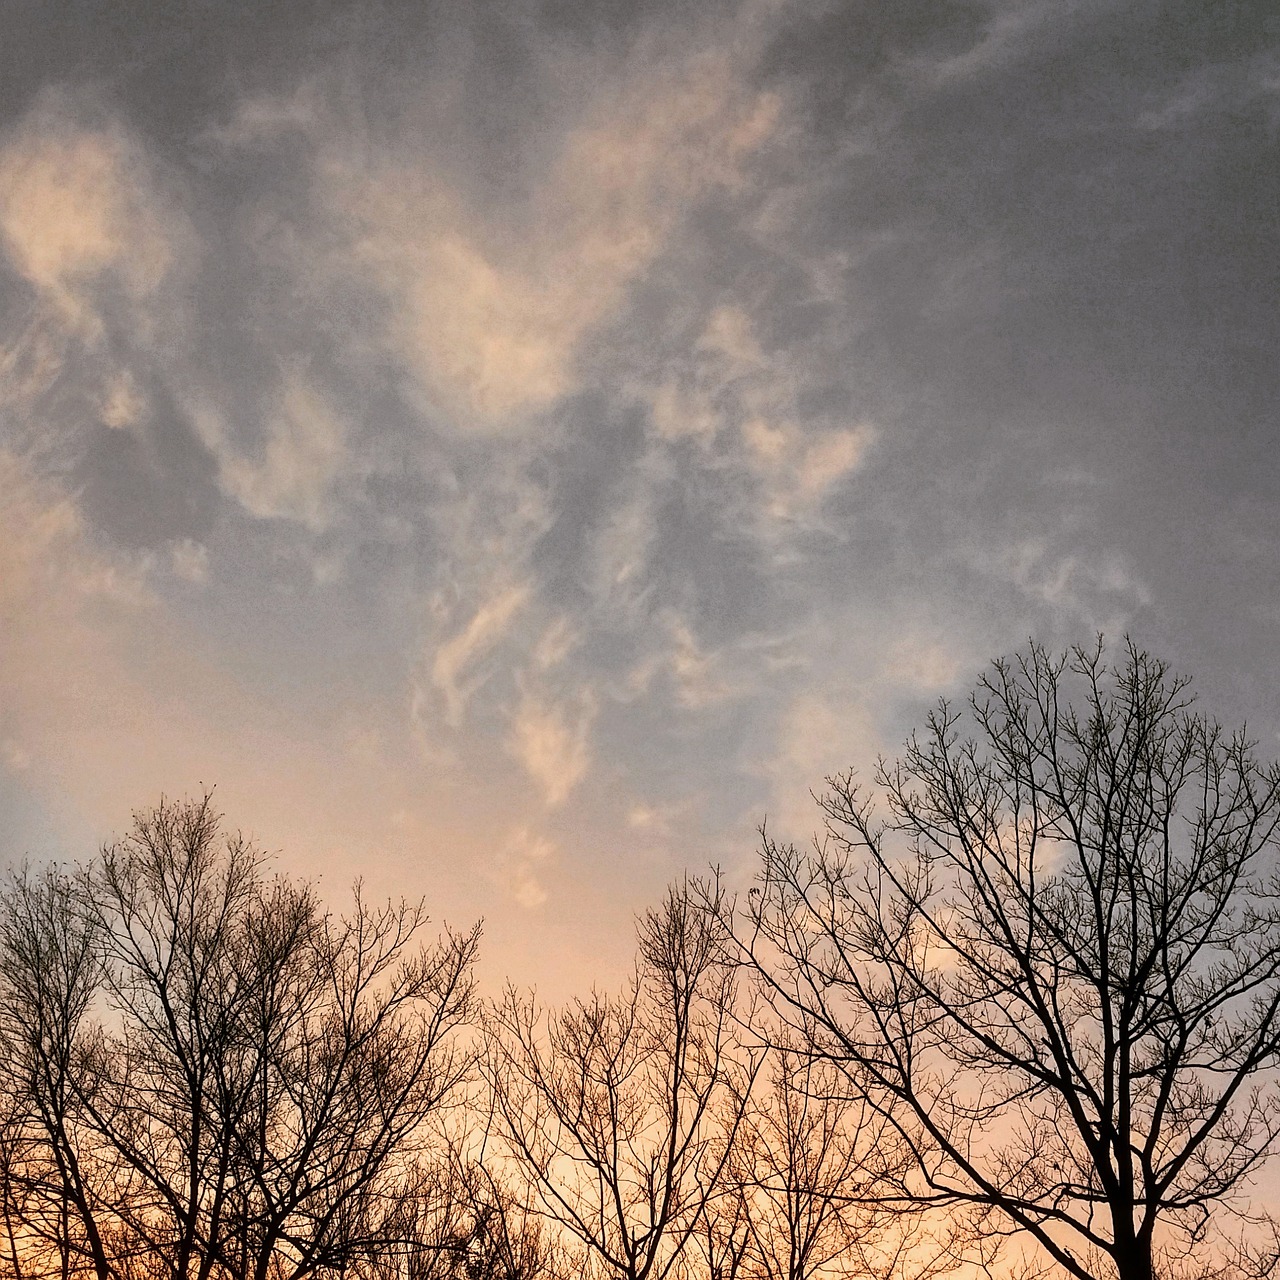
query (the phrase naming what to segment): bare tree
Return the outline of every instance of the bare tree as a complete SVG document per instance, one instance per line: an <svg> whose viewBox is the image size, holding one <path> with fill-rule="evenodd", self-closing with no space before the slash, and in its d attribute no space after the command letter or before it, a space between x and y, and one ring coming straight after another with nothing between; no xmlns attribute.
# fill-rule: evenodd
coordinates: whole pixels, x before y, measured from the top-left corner
<svg viewBox="0 0 1280 1280"><path fill-rule="evenodd" d="M91 1093L83 1074L83 1032L103 977L100 930L92 913L86 911L74 880L53 867L41 873L24 868L13 874L0 900L0 1040L7 1068L0 1082L4 1119L0 1153L7 1260L15 1274L69 1276L88 1268L101 1280L110 1275L108 1213L100 1192L105 1182L127 1192L130 1176L103 1152L87 1112L84 1098Z"/></svg>
<svg viewBox="0 0 1280 1280"><path fill-rule="evenodd" d="M754 1254L753 1221L751 1217L751 1188L730 1165L726 1165L722 1183L708 1199L696 1232L696 1248L707 1280L751 1280L757 1270ZM733 1138L734 1147L739 1137L736 1133ZM730 1147L730 1160L734 1148Z"/></svg>
<svg viewBox="0 0 1280 1280"><path fill-rule="evenodd" d="M531 998L510 991L493 1012L489 1071L500 1129L510 1151L537 1194L543 1213L581 1245L581 1273L630 1280L660 1280L681 1273L691 1259L689 1248L721 1179L732 1141L724 1141L725 1108L730 1139L759 1063L734 1042L736 986L717 915L700 910L685 889L672 889L661 909L647 913L640 922L640 962L629 987L619 999L596 994L544 1019Z"/></svg>
<svg viewBox="0 0 1280 1280"><path fill-rule="evenodd" d="M422 1169L417 1185L406 1185L399 1200L396 1227L386 1232L386 1239L402 1242L398 1250L384 1250L368 1274L372 1280L554 1280L569 1273L561 1268L561 1251L546 1230L546 1223L513 1182L467 1152L466 1145L444 1142L445 1159Z"/></svg>
<svg viewBox="0 0 1280 1280"><path fill-rule="evenodd" d="M274 1280L350 1270L377 1253L426 1133L424 1122L446 1104L472 1061L456 1033L471 1013L476 930L419 946L425 918L420 904L372 908L357 891L354 912L340 919L325 912L308 885L264 878L262 854L237 835L224 836L209 797L190 803L163 803L146 813L81 876L18 877L0 910L0 976L6 1035L20 1045L26 1070L16 1089L33 1142L23 1152L27 1191L64 1208L60 1219L23 1209L23 1231L59 1245L74 1272L87 1258L100 1279L163 1276L170 1280Z"/></svg>
<svg viewBox="0 0 1280 1280"><path fill-rule="evenodd" d="M728 1163L726 1186L731 1221L741 1220L745 1229L741 1273L753 1280L812 1280L819 1276L889 1277L913 1274L918 1279L951 1254L923 1236L921 1219L883 1200L885 1184L900 1179L907 1156L891 1125L863 1097L851 1092L845 1074L801 1045L781 1042L770 1052L768 1088L758 1088L750 1100Z"/></svg>
<svg viewBox="0 0 1280 1280"><path fill-rule="evenodd" d="M826 837L807 855L765 836L760 876L749 896L742 941L782 1013L808 1032L811 1050L839 1062L910 1149L912 1171L896 1187L902 1200L989 1213L988 1231L1030 1237L1056 1269L1079 1279L1151 1280L1190 1258L1202 1277L1224 1261L1224 1212L1248 1212L1248 1185L1280 1139L1280 884L1275 861L1280 805L1280 768L1259 763L1249 742L1193 712L1184 681L1131 645L1113 668L1099 646L1054 658L1037 645L983 677L964 711L943 702L897 763L881 762L869 791L848 774L828 780Z"/></svg>
<svg viewBox="0 0 1280 1280"><path fill-rule="evenodd" d="M319 1268L341 1269L388 1247L387 1225L393 1221L416 1155L431 1138L423 1123L446 1104L470 1067L470 1054L452 1035L470 1014L472 997L470 974L477 934L447 936L441 944L412 953L407 948L424 921L419 907L370 908L358 895L354 914L338 923L326 917L312 944L311 965L323 978L319 994L306 982L285 1023L260 1006L253 1024L265 1050L254 1092L259 1121L237 1162L255 1260L250 1276L267 1280L271 1265L283 1255L293 1259L293 1275L304 1275Z"/></svg>

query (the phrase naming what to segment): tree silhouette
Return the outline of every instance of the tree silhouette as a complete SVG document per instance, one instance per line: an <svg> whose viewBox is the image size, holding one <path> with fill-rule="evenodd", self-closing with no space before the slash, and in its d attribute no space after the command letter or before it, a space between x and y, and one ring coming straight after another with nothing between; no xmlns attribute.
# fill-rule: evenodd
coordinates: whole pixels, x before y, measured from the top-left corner
<svg viewBox="0 0 1280 1280"><path fill-rule="evenodd" d="M5 1218L7 1262L17 1276L48 1264L52 1274L66 1276L88 1267L101 1280L113 1274L109 1255L110 1215L98 1189L105 1184L127 1189L128 1171L117 1170L95 1135L85 1103L94 1090L83 1069L86 1030L103 975L101 931L73 879L54 867L38 873L24 869L14 874L0 910L0 1048L8 1067L0 1081L4 1118L0 1149L0 1194Z"/></svg>
<svg viewBox="0 0 1280 1280"><path fill-rule="evenodd" d="M501 1137L538 1198L542 1213L580 1245L580 1273L629 1280L657 1280L685 1274L690 1247L718 1190L759 1058L739 1053L735 1037L735 968L727 957L718 914L701 910L685 887L671 889L662 907L644 914L639 927L640 961L628 988L617 998L596 993L544 1018L531 998L510 990L491 1017L489 1071Z"/></svg>
<svg viewBox="0 0 1280 1280"><path fill-rule="evenodd" d="M838 1063L897 1132L913 1159L892 1196L986 1216L987 1234L1025 1233L1059 1272L1082 1279L1151 1280L1185 1261L1199 1277L1232 1265L1227 1215L1245 1211L1247 1186L1280 1139L1280 879L1276 871L1280 768L1259 763L1244 733L1231 735L1193 710L1185 682L1131 644L1111 667L1100 643L1056 658L1035 644L1011 662L997 662L962 710L943 701L897 763L881 762L870 789L849 773L828 780L826 836L807 854L765 835L760 875L748 897L739 939L778 1010L806 1035L810 1052ZM1275 1257L1253 1259L1266 1272Z"/></svg>
<svg viewBox="0 0 1280 1280"><path fill-rule="evenodd" d="M719 1270L753 1280L814 1280L818 1277L863 1277L867 1280L925 1280L954 1263L961 1234L930 1223L886 1199L884 1189L900 1176L909 1157L890 1123L864 1098L850 1089L848 1080L835 1065L816 1056L802 1042L789 1043L782 1036L772 1045L764 1068L765 1080L753 1090L731 1147L723 1189L711 1207L712 1239L730 1265Z"/></svg>
<svg viewBox="0 0 1280 1280"><path fill-rule="evenodd" d="M133 828L80 875L18 873L0 902L0 1026L16 1063L8 1102L15 1119L3 1145L6 1221L21 1222L9 1250L29 1275L70 1274L90 1265L97 1277L163 1276L170 1280L283 1280L320 1271L347 1272L386 1250L428 1120L459 1085L472 1060L455 1034L470 1016L477 929L419 945L425 918L420 905L370 906L358 892L350 915L331 916L306 884L264 878L262 854L237 835L224 836L209 797L136 814Z"/></svg>

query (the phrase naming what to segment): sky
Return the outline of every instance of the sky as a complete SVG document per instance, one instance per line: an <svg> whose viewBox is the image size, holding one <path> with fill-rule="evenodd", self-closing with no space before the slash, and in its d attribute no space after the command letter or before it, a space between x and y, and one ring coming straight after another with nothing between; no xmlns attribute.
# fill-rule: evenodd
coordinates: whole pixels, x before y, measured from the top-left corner
<svg viewBox="0 0 1280 1280"><path fill-rule="evenodd" d="M1204 708L1280 754L1280 360L1280 16L1272 4L1083 0L397 3L7 3L0 32L0 859L85 859L142 808L212 786L225 816L340 906L357 876L378 896L425 896L435 919L486 921L484 971L559 995L617 972L632 952L632 917L687 868L750 875L760 825L802 842L819 822L811 795L828 773L893 753L939 697L962 695L990 660L1036 638L1052 646L1126 634L1193 676Z"/></svg>

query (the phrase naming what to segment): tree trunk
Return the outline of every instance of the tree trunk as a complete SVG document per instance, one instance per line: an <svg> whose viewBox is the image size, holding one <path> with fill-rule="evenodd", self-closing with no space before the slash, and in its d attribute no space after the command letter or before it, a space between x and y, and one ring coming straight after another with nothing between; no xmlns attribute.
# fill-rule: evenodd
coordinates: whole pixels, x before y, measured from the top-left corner
<svg viewBox="0 0 1280 1280"><path fill-rule="evenodd" d="M1150 1241L1141 1237L1125 1242L1118 1242L1113 1252L1113 1257L1116 1265L1118 1280L1155 1280Z"/></svg>

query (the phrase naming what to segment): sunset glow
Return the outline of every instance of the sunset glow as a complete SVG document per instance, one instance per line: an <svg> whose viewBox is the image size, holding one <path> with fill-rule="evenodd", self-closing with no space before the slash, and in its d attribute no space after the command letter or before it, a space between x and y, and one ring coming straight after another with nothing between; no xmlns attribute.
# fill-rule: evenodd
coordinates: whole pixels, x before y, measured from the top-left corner
<svg viewBox="0 0 1280 1280"><path fill-rule="evenodd" d="M636 951L635 919L684 876L716 868L742 892L758 869L760 832L805 847L824 821L812 798L828 776L893 756L941 697L963 697L996 655L1125 637L1191 675L1204 708L1257 741L1263 760L1280 753L1277 606L1280 595L1280 30L1270 6L1017 0L873 4L782 0L578 4L563 0L85 5L6 0L0 32L0 867L85 863L155 805L205 797L282 871L342 910L358 880L368 901L424 899L434 930L483 927L476 972L485 998L512 981L551 1006L624 984Z"/></svg>

